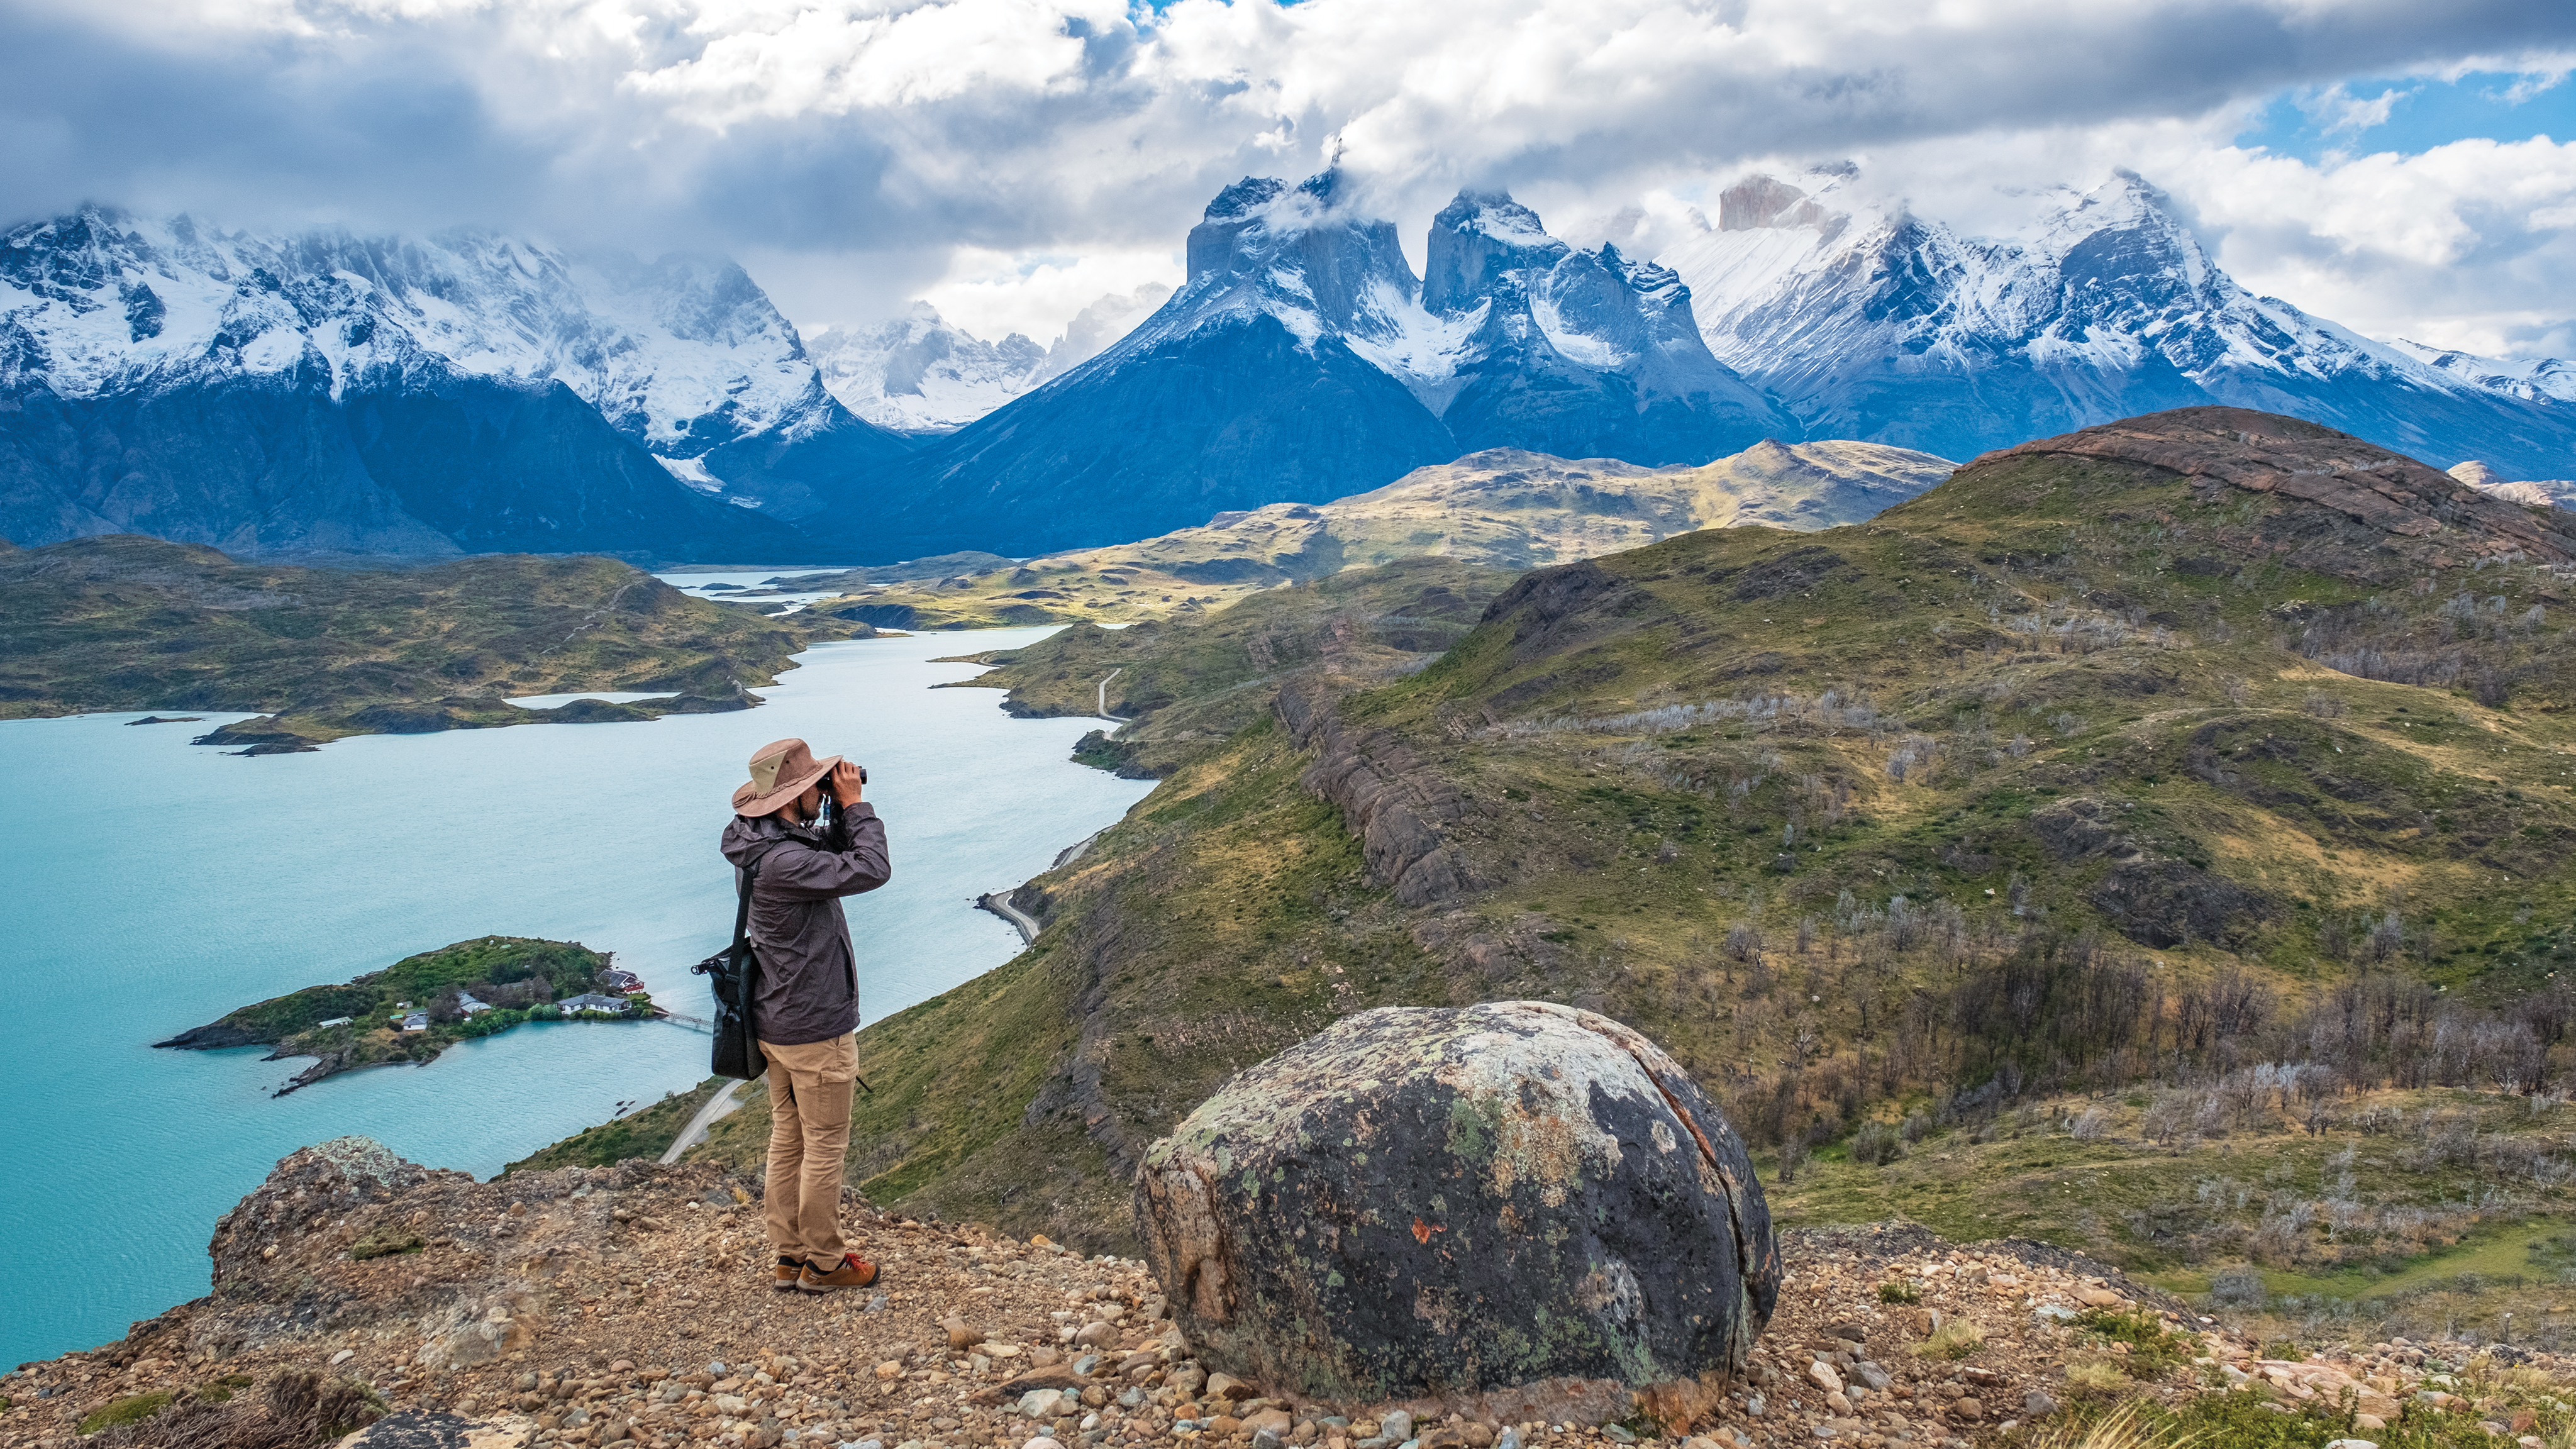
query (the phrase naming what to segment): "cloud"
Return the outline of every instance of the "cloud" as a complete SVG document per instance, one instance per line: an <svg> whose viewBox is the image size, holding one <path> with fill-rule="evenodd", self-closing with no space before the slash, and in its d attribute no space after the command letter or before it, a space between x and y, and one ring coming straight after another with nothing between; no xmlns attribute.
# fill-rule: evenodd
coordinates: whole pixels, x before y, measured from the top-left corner
<svg viewBox="0 0 2576 1449"><path fill-rule="evenodd" d="M2371 98L2356 97L2341 83L2299 98L2297 105L2317 129L2329 135L2356 133L2386 124L2398 102L2411 98L2412 92L2392 87Z"/></svg>
<svg viewBox="0 0 2576 1449"><path fill-rule="evenodd" d="M2131 164L2200 207L2257 272L2357 300L2446 247L2456 259L2419 311L2376 304L2420 333L2455 323L2478 336L2549 327L2499 300L2570 296L2555 199L2503 205L2454 188L2508 184L2499 170L2456 157L2375 167L2366 158L2280 171L2228 144L2267 96L2327 96L2358 135L2404 94L2349 95L2352 78L2500 72L2562 76L2576 45L2576 8L2511 0L2153 0L2074 7L2053 0L1435 0L1180 0L1161 11L1101 0L0 0L0 192L27 216L94 199L257 226L322 220L410 231L468 222L637 248L733 251L805 320L852 320L930 290L987 330L1059 328L1095 278L1109 291L1155 278L1213 190L1244 173L1301 175L1337 146L1355 185L1414 233L1458 185L1508 185L1565 226L1608 225L1625 207L1673 218L1745 168L1854 156L1920 200L2000 213L1996 185L2044 186ZM2386 242L2333 220L2393 194L2413 208ZM2285 200L2268 219L2246 213L2264 180L2324 209L2306 229Z"/></svg>

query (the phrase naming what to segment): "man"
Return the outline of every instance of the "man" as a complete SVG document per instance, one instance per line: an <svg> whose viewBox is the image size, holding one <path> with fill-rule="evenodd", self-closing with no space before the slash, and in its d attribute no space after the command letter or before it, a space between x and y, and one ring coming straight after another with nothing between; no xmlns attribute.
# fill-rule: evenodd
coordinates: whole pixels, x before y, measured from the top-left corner
<svg viewBox="0 0 2576 1449"><path fill-rule="evenodd" d="M864 773L838 755L816 761L803 739L766 744L750 758L751 779L732 794L735 817L722 833L721 852L740 870L757 863L746 930L759 967L750 1021L765 1058L773 1116L765 1194L766 1230L775 1253L773 1289L820 1294L873 1283L878 1269L847 1249L838 1213L850 1125L859 1003L852 944L839 898L876 889L891 877L884 824L861 798ZM827 836L818 821L826 790L840 808L840 825Z"/></svg>

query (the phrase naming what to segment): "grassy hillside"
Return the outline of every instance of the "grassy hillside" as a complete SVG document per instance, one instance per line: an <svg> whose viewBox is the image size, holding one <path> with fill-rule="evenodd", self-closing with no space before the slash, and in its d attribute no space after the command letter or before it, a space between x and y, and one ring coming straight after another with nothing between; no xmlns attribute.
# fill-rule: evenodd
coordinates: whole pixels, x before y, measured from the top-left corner
<svg viewBox="0 0 2576 1449"><path fill-rule="evenodd" d="M2026 1230L2164 1271L2210 1275L2249 1259L2340 1272L2346 1246L2398 1265L2485 1221L2523 1216L2576 1175L2559 1120L2522 1099L2565 1089L2570 1062L2571 736L2563 570L2576 554L2561 517L2490 500L2425 467L2290 419L2213 409L2163 415L1992 455L1869 524L1804 534L1755 527L1705 531L1522 578L1430 668L1354 676L1319 667L1272 683L1273 707L1228 737L1169 742L1168 779L1094 849L1027 892L1048 928L1012 965L867 1031L852 1175L874 1196L1103 1246L1124 1241L1125 1178L1142 1147L1231 1072L1360 1007L1533 996L1609 1011L1667 1044L1792 1180L1792 1218L1912 1213L1953 1231ZM1137 636L1129 665L1183 701L1207 697L1247 668L1202 626ZM1104 638L1014 666L1028 707L1059 703L1095 680ZM2134 1195L2102 1195L2085 1164L2131 1133L2157 1181ZM2454 1155L2367 1173L2333 1161L2351 1135L2382 1156L2429 1134ZM752 1160L761 1128L748 1108L707 1151ZM2246 1144L2318 1139L2249 1167ZM2417 1114L2361 1126L2368 1103Z"/></svg>
<svg viewBox="0 0 2576 1449"><path fill-rule="evenodd" d="M1683 531L1754 524L1810 529L1859 521L1940 481L1954 465L1932 455L1875 444L1831 441L1787 446L1770 441L1699 467L1647 468L1610 459L1570 460L1513 449L1488 450L1417 470L1383 488L1320 505L1274 504L1140 542L1055 554L1010 567L959 567L939 576L881 585L820 606L835 616L909 629L985 627L1060 621L1108 623L1199 615L1261 590L1417 557L1443 557L1482 567L1519 570L1631 549Z"/></svg>
<svg viewBox="0 0 2576 1449"><path fill-rule="evenodd" d="M70 541L0 556L0 719L107 710L266 710L272 717L233 728L227 742L290 748L348 735L528 723L650 718L661 711L746 708L743 687L767 682L813 638L844 638L866 627L822 617L776 621L682 594L630 565L599 557L484 556L428 567L345 571L238 562L211 549L127 535ZM647 706L575 705L559 716L514 709L503 697L592 690L668 690L682 698Z"/></svg>
<svg viewBox="0 0 2576 1449"><path fill-rule="evenodd" d="M972 656L1001 667L950 687L1007 689L1006 708L1023 717L1092 716L1105 698L1109 714L1132 722L1086 744L1086 759L1136 778L1157 778L1190 756L1264 718L1282 681L1324 667L1351 679L1419 667L1469 634L1487 603L1517 576L1437 556L1343 573L1256 594L1199 622L1144 621L1118 630L1077 623L1023 649Z"/></svg>

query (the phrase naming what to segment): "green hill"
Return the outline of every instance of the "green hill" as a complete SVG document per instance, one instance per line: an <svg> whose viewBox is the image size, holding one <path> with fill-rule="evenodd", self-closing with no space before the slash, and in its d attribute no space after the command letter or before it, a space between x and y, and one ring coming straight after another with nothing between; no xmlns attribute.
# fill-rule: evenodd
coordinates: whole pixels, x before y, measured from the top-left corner
<svg viewBox="0 0 2576 1449"><path fill-rule="evenodd" d="M115 710L265 711L269 717L237 724L214 739L266 750L304 748L340 736L528 723L647 719L659 713L748 708L744 687L767 682L809 641L869 632L867 626L818 617L769 620L752 611L689 597L628 564L601 557L480 556L436 566L347 570L239 562L210 548L114 535L0 553L0 719ZM504 698L582 690L669 691L675 698L640 706L585 703L542 714L509 706Z"/></svg>
<svg viewBox="0 0 2576 1449"><path fill-rule="evenodd" d="M2051 1092L2135 1093L2172 1142L2223 1134L2253 1106L2286 1122L2335 1092L2537 1089L2568 1070L2571 791L2564 569L2576 554L2559 516L2490 499L2438 472L2329 430L2263 414L2198 408L1990 454L1869 523L1810 533L1716 529L1521 577L1427 669L1254 669L1242 653L1287 589L1131 642L1075 636L1004 671L1024 708L1063 705L1116 656L1165 696L1153 719L1224 705L1243 727L1157 745L1164 783L1091 850L1022 893L1047 928L1012 964L864 1031L852 1175L873 1197L1103 1247L1124 1241L1127 1180L1141 1148L1232 1072L1364 1006L1535 996L1606 1010L1666 1043L1782 1167L1812 1150L1881 1163L1928 1134L1985 1142ZM2044 1222L2113 1257L2150 1254L2153 1221L2082 1223L2071 1208ZM700 1153L756 1162L767 1121L756 1106L729 1118ZM2286 1261L2333 1235L2317 1216ZM1840 1197L1905 1208L1896 1188Z"/></svg>

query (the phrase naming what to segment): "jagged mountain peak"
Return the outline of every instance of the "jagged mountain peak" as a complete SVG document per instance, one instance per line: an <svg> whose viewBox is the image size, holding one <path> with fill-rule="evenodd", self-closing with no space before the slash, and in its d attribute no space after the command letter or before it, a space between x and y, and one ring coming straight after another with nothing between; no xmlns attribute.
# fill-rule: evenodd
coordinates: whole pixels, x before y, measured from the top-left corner
<svg viewBox="0 0 2576 1449"><path fill-rule="evenodd" d="M1433 220L1428 241L1422 297L1425 308L1436 313L1456 313L1476 307L1515 274L1553 267L1574 249L1546 233L1538 214L1503 192L1461 191Z"/></svg>

